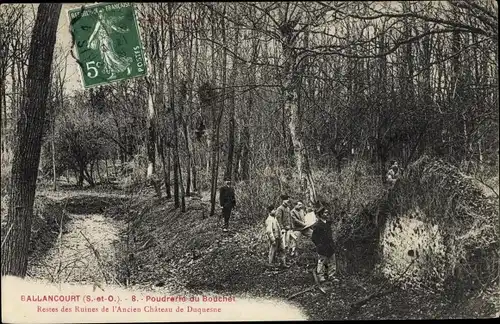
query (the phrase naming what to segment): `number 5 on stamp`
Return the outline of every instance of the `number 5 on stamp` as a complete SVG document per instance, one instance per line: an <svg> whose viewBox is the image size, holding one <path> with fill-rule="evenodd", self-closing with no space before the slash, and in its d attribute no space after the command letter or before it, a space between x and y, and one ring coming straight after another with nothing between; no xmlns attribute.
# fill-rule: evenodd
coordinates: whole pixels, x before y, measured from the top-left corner
<svg viewBox="0 0 500 324"><path fill-rule="evenodd" d="M67 10L76 51L80 66L82 81L84 88L88 88L109 83L148 75L143 46L141 40L133 3L107 3Z"/></svg>

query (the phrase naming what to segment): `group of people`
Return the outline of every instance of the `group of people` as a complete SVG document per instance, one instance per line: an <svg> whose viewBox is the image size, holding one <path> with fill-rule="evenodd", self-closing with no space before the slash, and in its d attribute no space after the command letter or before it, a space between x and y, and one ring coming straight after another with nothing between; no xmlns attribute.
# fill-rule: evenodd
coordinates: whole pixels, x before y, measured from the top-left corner
<svg viewBox="0 0 500 324"><path fill-rule="evenodd" d="M282 204L275 209L273 205L268 207L268 216L265 222L266 226L266 232L269 242L269 247L268 262L271 267L278 266L285 268L289 268L287 261L287 256L294 257L298 254L296 250L298 239L302 236L310 238L315 245L318 259L316 272L321 283L328 279L333 279L336 269L334 261L335 246L332 233L330 214L329 209L322 207L315 209L311 204L306 207L299 200L292 209L291 202L287 195L281 195ZM307 213L313 213L317 218L316 222L307 224L306 219Z"/></svg>
<svg viewBox="0 0 500 324"><path fill-rule="evenodd" d="M268 263L271 267L278 266L285 268L291 267L287 262L287 256L294 257L297 255L297 243L300 237L310 238L315 245L318 256L317 271L319 281L323 282L329 278L333 278L336 269L334 259L335 245L333 239L331 226L330 213L328 209L324 207L315 208L311 203L306 207L303 203L299 201L292 207L292 203L287 195L281 195L282 204L276 208L270 205L267 209L268 216L265 222L265 229L269 243ZM227 233L232 210L236 205L236 199L234 190L229 180L225 180L224 186L221 187L219 193L219 202L222 209L222 215L224 219L223 231ZM313 218L317 218L317 222L311 222Z"/></svg>
<svg viewBox="0 0 500 324"><path fill-rule="evenodd" d="M333 278L336 272L335 257L335 244L332 233L330 211L324 205L316 208L310 203L307 207L299 200L293 207L288 195L281 195L282 204L276 208L270 205L267 209L268 215L264 225L269 244L268 262L271 267L278 266L285 268L291 267L287 262L287 256L294 258L297 254L297 243L300 237L310 238L316 247L317 257L317 265L316 272L320 282ZM236 206L235 193L230 181L226 180L224 186L220 188L219 198L224 220L223 231L227 232L232 209ZM391 161L391 165L386 175L386 184L389 190L393 188L399 177L400 171L397 161ZM313 212L313 217L306 217ZM311 222L311 218L317 221Z"/></svg>

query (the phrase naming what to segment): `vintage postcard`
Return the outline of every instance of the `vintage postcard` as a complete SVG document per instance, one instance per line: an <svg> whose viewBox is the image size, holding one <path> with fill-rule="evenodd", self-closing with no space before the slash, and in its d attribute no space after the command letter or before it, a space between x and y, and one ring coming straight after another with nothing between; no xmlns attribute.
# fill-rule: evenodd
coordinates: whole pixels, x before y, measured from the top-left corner
<svg viewBox="0 0 500 324"><path fill-rule="evenodd" d="M1 215L1 285L2 323L73 323L364 320L489 318L500 317L499 113L498 104L498 3L492 0L451 1L348 1L10 3L0 5Z"/></svg>

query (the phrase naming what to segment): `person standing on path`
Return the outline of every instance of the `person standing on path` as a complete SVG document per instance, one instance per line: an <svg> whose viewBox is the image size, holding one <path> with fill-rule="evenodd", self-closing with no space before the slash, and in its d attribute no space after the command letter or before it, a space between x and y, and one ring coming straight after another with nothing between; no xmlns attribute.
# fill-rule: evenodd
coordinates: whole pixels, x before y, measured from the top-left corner
<svg viewBox="0 0 500 324"><path fill-rule="evenodd" d="M391 166L388 171L386 175L386 179L387 187L389 190L393 189L395 184L397 181L399 177L399 167L397 161L392 161Z"/></svg>
<svg viewBox="0 0 500 324"><path fill-rule="evenodd" d="M290 256L295 257L296 253L297 242L301 235L302 231L306 226L304 219L305 214L304 207L303 203L299 201L292 210L291 213L292 231L290 237Z"/></svg>
<svg viewBox="0 0 500 324"><path fill-rule="evenodd" d="M334 260L335 244L332 235L331 221L328 209L321 207L316 213L318 217L318 220L314 227L312 235L312 240L316 247L316 251L318 255L318 260L316 272L317 272L319 281L322 282L326 281L325 272L328 279L333 279L336 269Z"/></svg>
<svg viewBox="0 0 500 324"><path fill-rule="evenodd" d="M290 235L292 231L291 228L292 227L290 209L290 203L288 195L281 195L282 204L276 209L276 218L281 228L282 236L283 243L286 251L290 248Z"/></svg>
<svg viewBox="0 0 500 324"><path fill-rule="evenodd" d="M269 206L267 210L268 210L268 216L265 222L266 229L265 229L269 242L269 247L268 262L270 267L273 267L275 264L275 259L278 255L282 267L287 267L286 260L286 256L284 244L283 240L281 238L281 228L276 218L276 212L273 206Z"/></svg>
<svg viewBox="0 0 500 324"><path fill-rule="evenodd" d="M231 181L226 179L225 185L220 188L219 196L220 204L222 208L222 213L224 218L224 222L223 231L226 232L228 231L229 221L231 214L232 210L236 205L236 201L234 189L231 186Z"/></svg>

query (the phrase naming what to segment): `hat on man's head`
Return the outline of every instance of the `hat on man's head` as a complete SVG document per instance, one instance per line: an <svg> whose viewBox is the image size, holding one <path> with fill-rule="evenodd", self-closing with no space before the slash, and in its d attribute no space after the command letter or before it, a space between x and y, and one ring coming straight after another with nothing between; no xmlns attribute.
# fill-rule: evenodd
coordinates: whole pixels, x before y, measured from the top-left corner
<svg viewBox="0 0 500 324"><path fill-rule="evenodd" d="M272 212L274 210L274 206L271 205L267 207L267 211L270 212Z"/></svg>
<svg viewBox="0 0 500 324"><path fill-rule="evenodd" d="M289 196L285 194L283 194L280 196L281 200L288 200L289 198Z"/></svg>
<svg viewBox="0 0 500 324"><path fill-rule="evenodd" d="M304 205L302 202L298 201L296 205L298 207L303 207Z"/></svg>
<svg viewBox="0 0 500 324"><path fill-rule="evenodd" d="M326 210L327 209L323 206L319 207L319 208L315 210L315 214L319 217L322 217L324 213Z"/></svg>

